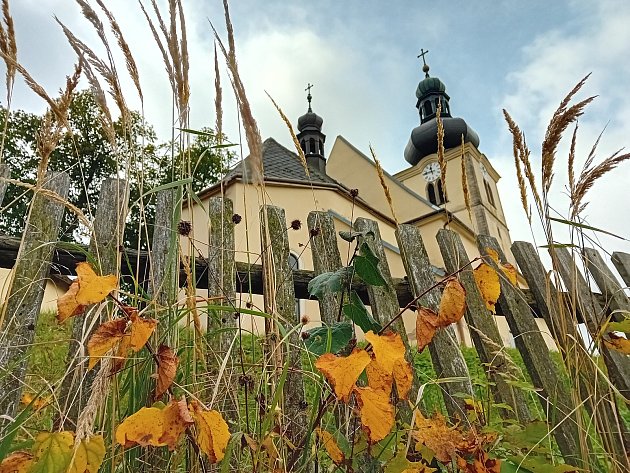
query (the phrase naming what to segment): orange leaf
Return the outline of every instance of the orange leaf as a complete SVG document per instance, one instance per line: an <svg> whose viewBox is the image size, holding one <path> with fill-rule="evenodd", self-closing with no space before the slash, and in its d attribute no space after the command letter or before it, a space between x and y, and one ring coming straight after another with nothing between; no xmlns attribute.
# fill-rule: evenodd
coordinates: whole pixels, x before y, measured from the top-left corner
<svg viewBox="0 0 630 473"><path fill-rule="evenodd" d="M126 448L132 447L136 445L145 446L163 446L168 444L160 440L164 432L164 417L161 409L154 407L144 407L124 420L118 427L115 434L116 441L121 445Z"/></svg>
<svg viewBox="0 0 630 473"><path fill-rule="evenodd" d="M343 463L345 459L345 456L338 446L338 445L333 435L329 432L316 427L316 432L325 448L329 456L335 464L339 465Z"/></svg>
<svg viewBox="0 0 630 473"><path fill-rule="evenodd" d="M171 348L165 345L160 345L157 355L158 361L157 383L154 397L157 399L169 389L176 375L176 371L179 361L179 359Z"/></svg>
<svg viewBox="0 0 630 473"><path fill-rule="evenodd" d="M515 286L517 283L517 271L515 267L511 264L509 263L503 263L505 264L501 264L501 268L505 274L510 283Z"/></svg>
<svg viewBox="0 0 630 473"><path fill-rule="evenodd" d="M382 391L375 390L369 387L361 388L355 387L354 391L360 411L362 427L368 438L368 442L371 444L377 443L389 434L394 424L394 408L390 402L389 396Z"/></svg>
<svg viewBox="0 0 630 473"><path fill-rule="evenodd" d="M431 342L439 325L439 316L432 310L424 307L420 307L417 312L416 323L416 334L417 348L419 352L422 352L425 347Z"/></svg>
<svg viewBox="0 0 630 473"><path fill-rule="evenodd" d="M408 399L408 394L412 386L413 378L413 370L409 362L404 359L398 359L394 365L393 376L396 383L397 391L399 398L404 400Z"/></svg>
<svg viewBox="0 0 630 473"><path fill-rule="evenodd" d="M366 373L368 381L368 386L376 390L383 391L388 397L391 393L393 382L393 374L386 371L374 358L366 368Z"/></svg>
<svg viewBox="0 0 630 473"><path fill-rule="evenodd" d="M33 455L27 452L21 451L16 451L4 458L0 465L0 473L27 473L30 469L33 463Z"/></svg>
<svg viewBox="0 0 630 473"><path fill-rule="evenodd" d="M487 308L494 314L496 313L495 305L500 295L500 282L498 274L492 267L485 263L481 263L473 272L474 278Z"/></svg>
<svg viewBox="0 0 630 473"><path fill-rule="evenodd" d="M501 467L501 460L489 458L488 454L482 450L474 461L474 473L500 473Z"/></svg>
<svg viewBox="0 0 630 473"><path fill-rule="evenodd" d="M101 324L94 333L88 342L87 349L90 356L88 370L92 369L102 356L106 354L119 343L124 336L127 323L127 318L120 318Z"/></svg>
<svg viewBox="0 0 630 473"><path fill-rule="evenodd" d="M454 278L448 279L448 281L444 289L441 299L438 313L439 317L440 326L444 327L452 323L458 322L463 317L466 306L466 294L465 290L459 281Z"/></svg>
<svg viewBox="0 0 630 473"><path fill-rule="evenodd" d="M358 378L371 360L369 354L364 350L357 350L355 349L352 354L346 357L342 357L327 353L319 357L315 364L318 369L324 374L329 383L333 386L336 396L342 401L347 402L354 386Z"/></svg>
<svg viewBox="0 0 630 473"><path fill-rule="evenodd" d="M202 410L198 403L195 402L191 403L193 409L193 415L197 433L196 442L199 447L208 457L211 463L215 463L222 460L230 437L230 433L227 424L220 413L214 410L208 411Z"/></svg>
<svg viewBox="0 0 630 473"><path fill-rule="evenodd" d="M182 434L190 425L195 423L187 407L186 400L183 398L179 401L172 400L162 411L163 421L163 432L158 441L168 446L171 451L175 449L180 439Z"/></svg>
<svg viewBox="0 0 630 473"><path fill-rule="evenodd" d="M456 456L456 452L459 445L464 442L463 435L453 428L447 426L444 417L438 413L434 414L433 418L427 419L418 411L416 411L416 427L412 432L412 436L417 442L416 447L416 451L420 451L420 446L424 445L434 452L436 458L444 464L449 463Z"/></svg>
<svg viewBox="0 0 630 473"><path fill-rule="evenodd" d="M619 336L613 332L609 332L608 336L610 340L604 340L606 346L622 353L626 354L630 354L630 340L624 337Z"/></svg>
<svg viewBox="0 0 630 473"><path fill-rule="evenodd" d="M68 318L81 313L87 305L100 303L106 298L109 293L116 289L118 282L117 277L113 275L103 276L98 276L87 262L80 262L76 268L77 278L66 293L58 299L58 310L57 319L60 324Z"/></svg>
<svg viewBox="0 0 630 473"><path fill-rule="evenodd" d="M155 329L158 322L154 319L145 319L138 316L136 312L132 312L130 317L131 323L129 347L135 352L137 352L141 350L147 342Z"/></svg>
<svg viewBox="0 0 630 473"><path fill-rule="evenodd" d="M365 339L371 344L376 359L387 372L391 373L393 372L394 364L398 359L404 359L405 353L405 346L399 334L389 331L382 335L374 334L371 330L365 334Z"/></svg>

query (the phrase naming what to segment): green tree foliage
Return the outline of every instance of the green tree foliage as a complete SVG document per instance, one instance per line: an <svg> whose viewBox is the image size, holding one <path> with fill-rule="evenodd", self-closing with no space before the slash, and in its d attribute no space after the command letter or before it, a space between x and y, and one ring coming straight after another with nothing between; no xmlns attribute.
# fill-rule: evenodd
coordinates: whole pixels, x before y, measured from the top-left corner
<svg viewBox="0 0 630 473"><path fill-rule="evenodd" d="M69 201L83 211L89 218L96 210L101 183L106 177L125 176L130 180L130 209L124 243L135 248L142 239L141 247L146 247L147 237L150 238L155 209L151 189L174 180L192 176L192 191L197 192L220 179L229 155L216 147L216 136L209 128L195 135L187 147L159 142L153 127L134 111L129 116L129 122L124 127L120 119L114 124L116 134L114 144L109 140L100 124L101 112L90 91L80 91L74 97L69 113L70 132L63 137L51 157L48 170L69 172L71 179ZM39 160L36 144L43 117L23 110L8 111L0 106L0 124L8 120L2 160L11 167L11 178L30 184L35 183ZM9 185L0 215L0 232L11 236L21 236L32 192L22 187ZM67 210L61 229L61 240L77 241L82 238L77 216ZM141 236L138 230L141 223L146 225Z"/></svg>

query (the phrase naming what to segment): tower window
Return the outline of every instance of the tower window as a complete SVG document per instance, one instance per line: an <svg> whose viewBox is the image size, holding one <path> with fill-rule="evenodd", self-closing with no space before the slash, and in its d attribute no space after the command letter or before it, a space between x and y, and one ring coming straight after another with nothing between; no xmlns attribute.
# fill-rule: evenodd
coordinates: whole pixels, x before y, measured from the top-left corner
<svg viewBox="0 0 630 473"><path fill-rule="evenodd" d="M309 153L315 154L317 153L316 148L316 146L314 138L310 138L309 143Z"/></svg>
<svg viewBox="0 0 630 473"><path fill-rule="evenodd" d="M427 197L431 203L438 206L443 205L446 201L443 190L441 180L439 179L432 182L427 185Z"/></svg>
<svg viewBox="0 0 630 473"><path fill-rule="evenodd" d="M485 179L483 179L484 186L486 194L488 201L492 206L496 208L494 197L490 183Z"/></svg>
<svg viewBox="0 0 630 473"><path fill-rule="evenodd" d="M430 100L428 100L424 102L424 113L425 117L427 117L433 113L433 111L432 104Z"/></svg>
<svg viewBox="0 0 630 473"><path fill-rule="evenodd" d="M306 145L305 140L301 140L300 144L301 144L302 151L305 152L306 152Z"/></svg>
<svg viewBox="0 0 630 473"><path fill-rule="evenodd" d="M322 140L319 140L319 153L323 155L324 153L324 145Z"/></svg>

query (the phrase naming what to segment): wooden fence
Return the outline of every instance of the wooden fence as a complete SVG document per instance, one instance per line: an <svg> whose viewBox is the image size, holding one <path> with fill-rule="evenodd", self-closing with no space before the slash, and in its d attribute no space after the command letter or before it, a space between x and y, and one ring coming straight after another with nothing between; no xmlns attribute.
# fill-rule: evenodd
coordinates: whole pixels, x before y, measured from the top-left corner
<svg viewBox="0 0 630 473"><path fill-rule="evenodd" d="M178 225L181 207L176 189L160 191L151 253L138 253L121 247L128 196L126 182L112 178L103 184L89 250L101 273L118 273L144 286L156 311L168 319L177 300L178 286L185 286L187 274L197 275L192 287L208 289L208 297L225 304L233 303L237 293L264 294L266 311L299 325L294 298L308 298L307 283L315 275L339 269L342 265L332 215L319 211L310 212L307 220L314 271L292 270L289 263L288 226L283 209L270 206L261 209L261 239L270 243L262 252L261 265L249 265L235 260L232 203L217 197L208 200L210 228L208 255L196 258L193 272L180 265ZM587 360L588 352L575 324L564 324L558 297L577 300L580 314L593 338L598 338L603 321L611 311L630 311L630 302L622 287L596 250L586 249L583 256L591 276L602 293L593 294L567 248L556 248L552 255L567 292L560 292L545 269L534 246L525 242L515 242L511 249L529 288L525 291L502 279L498 310L505 316L547 417L550 430L566 463L581 467L583 445L578 431L583 424L578 407L583 403L597 423L596 431L610 433L610 419L620 419L615 392L604 380L599 367ZM0 414L5 414L0 429L17 414L23 386L28 347L32 344L46 280L51 273L73 274L75 264L85 258L85 252L66 248L57 241L64 205L45 192L35 193L21 242L8 238L0 238L0 266L16 268L2 314L2 342L0 346ZM360 297L369 304L376 320L384 323L418 295L422 294L436 282L419 229L411 225L398 225L396 236L407 278L395 280L391 275L376 221L359 218L353 223L357 231L372 231L361 236L379 258L379 268L387 283L382 287L355 285ZM512 373L502 359L503 342L493 316L489 313L474 280L470 266L458 275L466 290L467 306L465 316L479 359L485 364L494 400L507 407L500 414L524 424L533 420L522 391L509 382ZM437 376L454 380L443 385L444 400L449 416L463 418L466 407L461 393L474 395L469 373L453 328L441 329L428 348ZM83 345L94 323L84 317L76 317L68 363L69 369L59 393L66 417L58 422L73 424L90 394L91 379L85 372ZM287 422L285 430L290 441L297 445L307 424L303 407L304 393L299 350L271 349L278 361L289 360L283 408ZM534 320L543 316L563 356L578 358L579 396L570 391ZM616 391L630 400L630 362L627 356L599 345L607 373ZM444 228L436 236L447 272L453 272L470 262L459 235ZM626 450L628 434L621 419L604 447L623 472L629 468ZM336 322L340 306L339 295L329 295L318 302L323 323ZM50 173L43 188L65 198L69 185L68 175ZM612 260L625 284L630 286L630 254L614 253ZM480 235L477 240L480 253L496 250L502 263L507 260L495 238ZM421 305L436 309L439 304L440 289L432 289L419 299ZM209 330L234 328L234 319L227 317L209 326ZM410 347L412 343L401 323L393 327ZM266 322L267 335L277 333L273 318ZM414 393L421 384L415 372ZM301 344L295 331L290 343ZM102 312L98 316L103 320L112 315ZM278 343L272 335L267 343Z"/></svg>

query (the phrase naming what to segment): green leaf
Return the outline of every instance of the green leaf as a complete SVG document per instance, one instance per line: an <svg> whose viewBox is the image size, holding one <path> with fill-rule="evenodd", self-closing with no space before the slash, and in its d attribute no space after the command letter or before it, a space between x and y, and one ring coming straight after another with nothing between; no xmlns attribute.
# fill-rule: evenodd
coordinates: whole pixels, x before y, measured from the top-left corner
<svg viewBox="0 0 630 473"><path fill-rule="evenodd" d="M382 327L372 317L356 292L352 291L350 298L350 302L343 306L343 313L366 333L371 330L375 333L379 333Z"/></svg>
<svg viewBox="0 0 630 473"><path fill-rule="evenodd" d="M304 341L306 348L315 355L321 355L328 352L336 353L345 348L353 336L353 327L350 322L344 321L330 326L324 326L315 328L308 331L309 336Z"/></svg>
<svg viewBox="0 0 630 473"><path fill-rule="evenodd" d="M515 471L526 473L566 473L579 471L575 466L564 464L559 464L553 465L546 456L529 455L525 457L510 457L510 461L514 464L521 466L517 469L512 470L508 469L504 470L502 466L501 472L510 472Z"/></svg>
<svg viewBox="0 0 630 473"><path fill-rule="evenodd" d="M320 274L311 280L308 284L308 290L310 295L320 299L328 293L341 292L343 285L351 280L353 272L353 268L351 266L342 268L334 272L328 272Z"/></svg>
<svg viewBox="0 0 630 473"><path fill-rule="evenodd" d="M630 319L627 318L619 322L610 322L604 326L604 332L610 332L614 331L619 332L630 333Z"/></svg>
<svg viewBox="0 0 630 473"><path fill-rule="evenodd" d="M74 437L72 433L67 431L52 433L42 433L38 435L36 442L33 448L34 457L32 466L28 473L66 473L70 465L73 454Z"/></svg>
<svg viewBox="0 0 630 473"><path fill-rule="evenodd" d="M598 232L602 233L618 238L622 240L629 241L625 238L620 236L602 229L601 229L584 224L576 222L569 220L561 219L559 218L549 217L550 220L567 225Z"/></svg>
<svg viewBox="0 0 630 473"><path fill-rule="evenodd" d="M379 260L366 242L363 242L360 247L360 255L355 256L353 264L356 272L359 277L368 284L375 286L385 286L386 282L378 267Z"/></svg>
<svg viewBox="0 0 630 473"><path fill-rule="evenodd" d="M340 237L344 240L348 242L353 242L356 238L360 236L363 237L370 235L374 236L374 234L371 230L369 231L339 231L338 233Z"/></svg>

